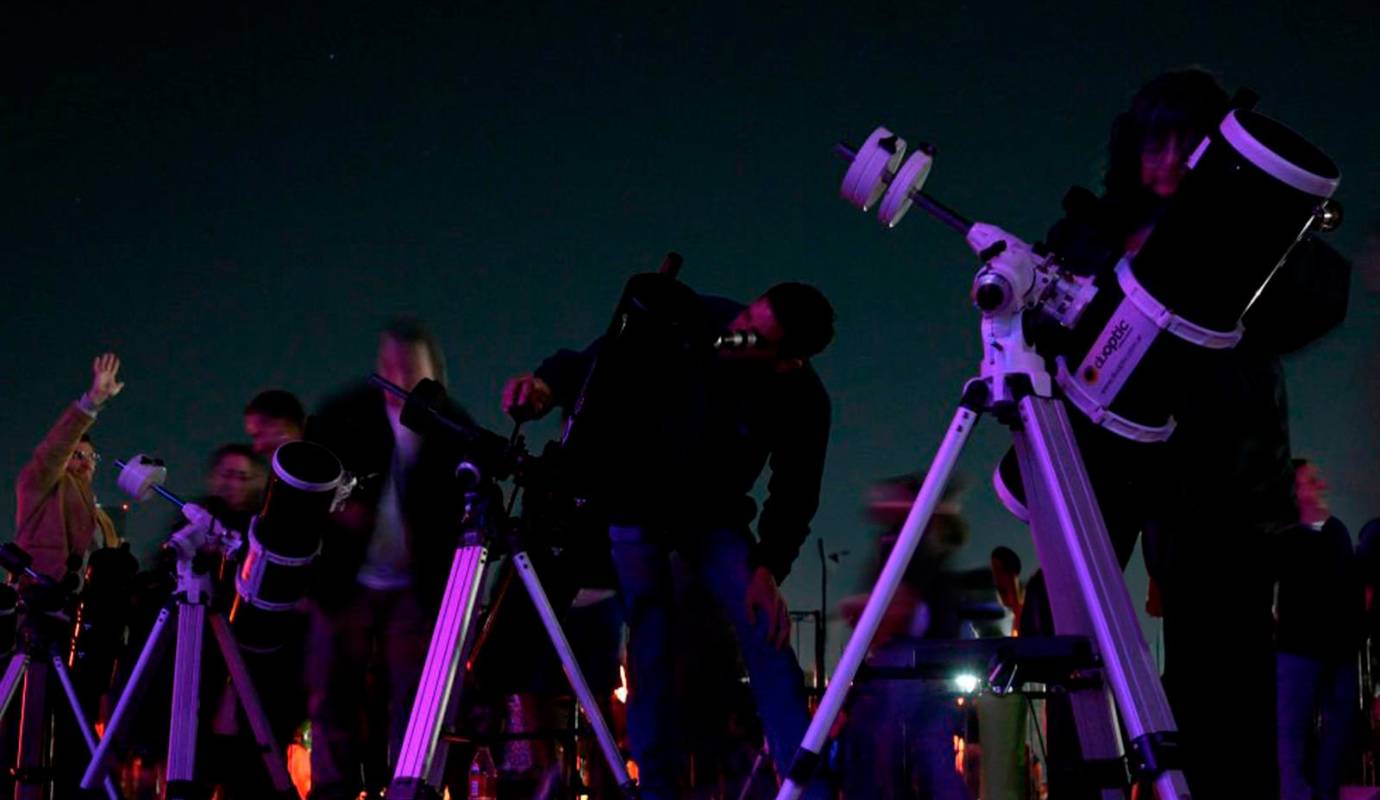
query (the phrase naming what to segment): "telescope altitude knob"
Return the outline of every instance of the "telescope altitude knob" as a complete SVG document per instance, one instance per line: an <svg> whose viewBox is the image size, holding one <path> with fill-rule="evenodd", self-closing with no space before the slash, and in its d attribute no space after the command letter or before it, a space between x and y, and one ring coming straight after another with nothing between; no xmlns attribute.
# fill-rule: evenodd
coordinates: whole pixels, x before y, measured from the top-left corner
<svg viewBox="0 0 1380 800"><path fill-rule="evenodd" d="M1344 216L1341 204L1330 198L1323 201L1320 205L1316 215L1319 230L1323 232L1330 232L1341 226Z"/></svg>
<svg viewBox="0 0 1380 800"><path fill-rule="evenodd" d="M913 204L912 196L920 191L928 176L932 166L934 149L927 145L922 144L907 160L891 181L879 206L878 215L882 224L889 228L898 224Z"/></svg>
<svg viewBox="0 0 1380 800"><path fill-rule="evenodd" d="M841 189L843 198L866 213L880 199L886 190L888 177L895 174L905 154L906 146L905 140L893 134L886 127L877 127L858 151L844 177Z"/></svg>

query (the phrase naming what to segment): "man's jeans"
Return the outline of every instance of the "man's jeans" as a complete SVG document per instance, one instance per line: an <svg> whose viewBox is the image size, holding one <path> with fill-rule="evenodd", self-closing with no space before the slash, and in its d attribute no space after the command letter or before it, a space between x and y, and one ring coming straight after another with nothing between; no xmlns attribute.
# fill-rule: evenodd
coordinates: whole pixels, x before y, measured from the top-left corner
<svg viewBox="0 0 1380 800"><path fill-rule="evenodd" d="M802 671L790 646L778 649L767 638L767 621L759 611L754 624L749 624L745 599L752 572L749 562L750 542L747 531L722 528L688 533L671 546L637 526L613 526L610 530L613 557L629 626L628 657L630 692L627 714L628 734L638 771L642 800L660 800L677 796L678 757L672 684L677 655L671 635L674 595L668 551L675 548L734 629L778 775L785 775L807 727L808 719ZM806 797L824 797L824 781L815 781Z"/></svg>
<svg viewBox="0 0 1380 800"><path fill-rule="evenodd" d="M883 679L855 684L843 737L846 757L844 789L847 800L905 800L913 797L928 800L967 800L972 797L956 768L954 737L959 731L955 695L942 684L932 681Z"/></svg>
<svg viewBox="0 0 1380 800"><path fill-rule="evenodd" d="M1327 661L1280 651L1277 655L1278 754L1282 800L1337 800L1351 752L1351 733L1358 716L1358 667L1356 658ZM1315 758L1309 760L1307 755L1319 715L1322 729L1316 740ZM1305 766L1310 760L1314 768L1310 770Z"/></svg>
<svg viewBox="0 0 1380 800"><path fill-rule="evenodd" d="M357 586L355 595L344 608L327 610L314 603L310 610L307 655L308 702L312 728L312 800L354 800L365 787L365 771L370 791L386 785L404 736L431 635L433 617L420 611L412 588L384 592ZM361 735L361 717L377 706L387 719L381 729L372 730L367 741ZM376 684L370 681L371 666L375 669Z"/></svg>

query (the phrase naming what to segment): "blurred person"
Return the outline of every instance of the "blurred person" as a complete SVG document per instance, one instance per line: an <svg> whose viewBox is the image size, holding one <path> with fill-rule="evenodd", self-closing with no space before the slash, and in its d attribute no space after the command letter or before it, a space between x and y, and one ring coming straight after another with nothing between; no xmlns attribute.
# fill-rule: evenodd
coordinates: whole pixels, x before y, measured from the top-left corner
<svg viewBox="0 0 1380 800"><path fill-rule="evenodd" d="M296 396L282 389L272 389L261 392L249 401L244 410L244 430L252 441L253 452L266 462L270 462L276 449L284 443L303 439L308 417L303 406Z"/></svg>
<svg viewBox="0 0 1380 800"><path fill-rule="evenodd" d="M250 518L261 509L267 484L267 466L250 444L230 443L218 447L211 455L207 477L207 496L200 501L201 505L229 527L242 533L247 533Z"/></svg>
<svg viewBox="0 0 1380 800"><path fill-rule="evenodd" d="M307 671L312 740L312 799L356 798L363 789L375 793L388 782L404 734L458 536L463 493L454 485L455 454L441 440L425 439L400 423L403 401L363 381L328 399L311 421L307 438L331 449L347 471L364 479L340 511L332 515L318 561L309 612ZM418 320L399 317L380 331L374 371L397 385L411 390L423 377L445 383L445 361L437 338ZM470 421L464 411L452 403L447 411L453 418Z"/></svg>
<svg viewBox="0 0 1380 800"><path fill-rule="evenodd" d="M845 752L844 797L849 798L963 800L972 796L955 766L954 737L959 730L955 698L946 681L874 678L855 684L841 737ZM968 527L959 512L959 484L947 486L870 646L871 654L904 653L920 640L955 640L961 637L963 625L963 579L952 570L951 559L968 540ZM894 545L922 483L921 476L911 475L880 481L869 492L868 517L881 528L876 563L867 573L875 579ZM870 594L866 593L844 597L838 606L848 623L856 625Z"/></svg>

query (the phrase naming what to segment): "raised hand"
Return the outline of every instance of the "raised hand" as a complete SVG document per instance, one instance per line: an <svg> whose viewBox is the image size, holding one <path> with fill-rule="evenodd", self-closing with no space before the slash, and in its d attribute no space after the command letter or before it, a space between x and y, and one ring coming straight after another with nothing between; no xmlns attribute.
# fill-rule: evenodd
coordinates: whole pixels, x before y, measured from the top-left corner
<svg viewBox="0 0 1380 800"><path fill-rule="evenodd" d="M114 353L106 353L94 358L92 366L92 382L87 394L87 398L92 404L99 406L122 391L125 384L117 379L120 366L120 359Z"/></svg>

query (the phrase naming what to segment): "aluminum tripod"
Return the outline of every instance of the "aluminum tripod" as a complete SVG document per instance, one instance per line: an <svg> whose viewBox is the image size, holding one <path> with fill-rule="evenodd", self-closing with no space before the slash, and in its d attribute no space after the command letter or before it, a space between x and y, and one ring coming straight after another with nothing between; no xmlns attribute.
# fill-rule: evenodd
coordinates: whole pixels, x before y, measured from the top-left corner
<svg viewBox="0 0 1380 800"><path fill-rule="evenodd" d="M204 633L208 623L226 666L234 690L245 713L276 791L286 796L294 791L286 769L286 761L276 742L242 656L224 615L207 611L212 592L209 573L196 569L191 552L179 552L177 567L178 586L173 601L161 611L112 714L108 728L82 778L81 787L89 791L106 776L115 753L111 750L131 720L152 667L165 651L169 634L176 640L167 765L167 798L195 798L204 793L195 783L195 772ZM176 628L168 627L175 617Z"/></svg>
<svg viewBox="0 0 1380 800"><path fill-rule="evenodd" d="M1034 543L1046 577L1057 634L1087 636L1101 665L1098 686L1070 691L1084 762L1112 776L1100 783L1104 800L1124 797L1127 779L1152 783L1159 800L1183 800L1189 797L1186 781L1177 767L1177 730L1155 666L1139 624L1062 401L1055 399L1044 361L1024 337L1023 314L1037 309L1065 323L1077 317L1089 298L1088 282L1064 272L1052 259L1040 257L1028 244L991 225L974 224L921 192L931 154L923 151L897 171L905 144L880 127L859 151L841 146L838 151L853 161L844 182L844 196L865 210L880 198L883 221L893 226L913 203L961 233L985 262L974 278L972 298L982 313L983 362L980 376L970 382L878 580L778 794L778 800L797 799L816 770L825 740L926 528L962 450L982 412L991 411L1011 429L1021 471ZM1129 738L1129 757L1124 753L1116 713Z"/></svg>
<svg viewBox="0 0 1380 800"><path fill-rule="evenodd" d="M41 800L51 779L46 772L52 751L48 721L49 676L57 677L76 725L80 730L88 752L96 751L97 741L93 726L87 720L65 662L56 644L55 631L40 630L41 627L57 627L58 620L40 612L27 609L21 630L23 643L11 656L0 682L0 721L4 718L22 684L22 703L18 733L19 745L15 770L15 800ZM106 778L101 786L109 800L119 800L113 780Z"/></svg>
<svg viewBox="0 0 1380 800"><path fill-rule="evenodd" d="M457 676L477 608L478 594L484 578L495 520L489 519L489 508L497 487L477 481L480 489L466 493L462 536L455 555L388 796L404 800L438 797L447 757L441 729L459 707ZM605 759L625 797L636 797L636 789L623 762L622 755L580 667L519 535L512 536L509 548L516 572L528 592L579 703L589 721ZM462 465L461 470L480 474L472 465Z"/></svg>

